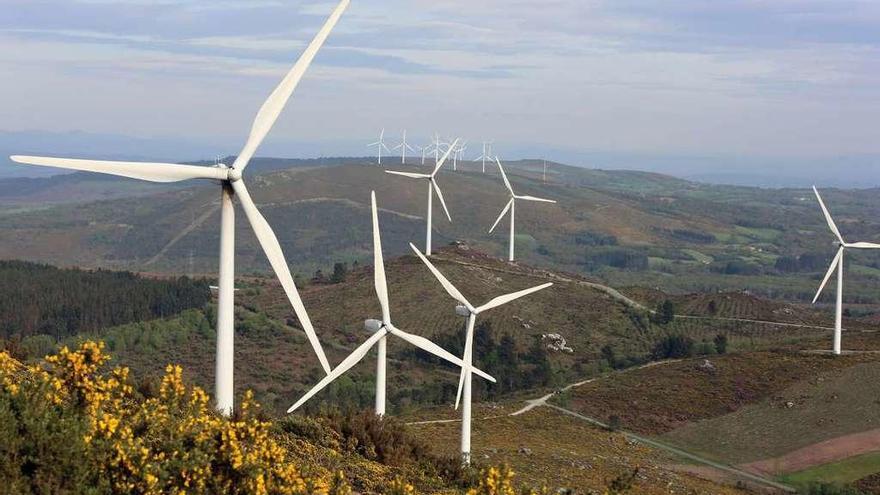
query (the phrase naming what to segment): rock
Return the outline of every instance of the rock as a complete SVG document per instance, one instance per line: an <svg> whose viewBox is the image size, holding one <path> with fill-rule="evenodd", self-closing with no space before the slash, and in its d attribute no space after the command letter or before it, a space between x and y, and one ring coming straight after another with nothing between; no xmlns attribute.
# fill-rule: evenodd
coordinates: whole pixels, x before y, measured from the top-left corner
<svg viewBox="0 0 880 495"><path fill-rule="evenodd" d="M519 453L527 455L532 455L532 449L531 449L527 447L520 447L519 452Z"/></svg>
<svg viewBox="0 0 880 495"><path fill-rule="evenodd" d="M709 372L713 372L717 370L715 366L712 362L707 359L704 359L703 362L697 367L701 370Z"/></svg>
<svg viewBox="0 0 880 495"><path fill-rule="evenodd" d="M565 338L561 334L555 333L551 333L549 334L542 334L542 340L545 344L547 349L551 351L573 353L574 349L568 346Z"/></svg>

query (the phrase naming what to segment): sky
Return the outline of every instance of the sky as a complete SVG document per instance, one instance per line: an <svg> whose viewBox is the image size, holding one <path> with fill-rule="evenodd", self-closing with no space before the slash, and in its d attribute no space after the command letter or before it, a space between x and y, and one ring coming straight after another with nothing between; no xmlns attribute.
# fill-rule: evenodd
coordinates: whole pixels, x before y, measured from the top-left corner
<svg viewBox="0 0 880 495"><path fill-rule="evenodd" d="M880 136L876 125L880 100L880 2L873 0L354 0L267 140L260 154L313 155L367 154L366 146L384 126L392 143L404 127L418 144L434 132L469 139L475 156L481 139L493 139L501 156L545 156L584 165L655 169L689 175L767 173L772 170L809 171L880 169ZM93 136L126 135L127 149L106 151L150 156L149 142L164 143L163 153L238 153L258 108L330 13L336 2L269 0L5 0L0 28L0 130L10 136L76 132L85 142Z"/></svg>

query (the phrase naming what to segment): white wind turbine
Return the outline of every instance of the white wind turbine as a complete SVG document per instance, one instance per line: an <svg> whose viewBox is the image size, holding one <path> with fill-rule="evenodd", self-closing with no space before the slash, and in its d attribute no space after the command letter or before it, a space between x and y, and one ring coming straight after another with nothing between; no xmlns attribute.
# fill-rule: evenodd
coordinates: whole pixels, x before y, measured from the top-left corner
<svg viewBox="0 0 880 495"><path fill-rule="evenodd" d="M458 161L462 159L462 155L467 148L467 140L457 146L453 146L453 171L457 171L457 165Z"/></svg>
<svg viewBox="0 0 880 495"><path fill-rule="evenodd" d="M205 179L218 181L221 188L221 216L220 255L217 327L216 386L217 408L223 415L230 415L233 409L234 307L234 218L233 197L237 197L254 232L282 286L325 371L330 373L330 367L298 293L277 237L252 200L242 178L242 174L259 146L270 131L310 64L351 1L341 0L327 21L290 71L267 99L257 114L247 141L232 166L205 167L175 164L84 160L39 157L13 156L12 160L20 163L102 173L160 183L177 182L192 179Z"/></svg>
<svg viewBox="0 0 880 495"><path fill-rule="evenodd" d="M391 334L433 355L464 369L465 363L461 360L426 338L411 334L398 329L391 322L389 299L382 249L375 192L372 192L371 199L373 234L374 264L374 282L376 293L380 303L382 314L382 320L369 319L365 321L365 326L368 331L373 332L371 336L307 393L288 409L288 413L295 411L312 397L363 359L373 346L378 346L378 352L375 405L377 416L385 415L386 398L386 354L387 336ZM469 370L492 382L496 381L493 377L468 365Z"/></svg>
<svg viewBox="0 0 880 495"><path fill-rule="evenodd" d="M515 194L503 168L500 160L496 156L496 161L500 171L506 187L510 194L510 199L495 222L490 229L488 233L492 233L501 220L509 211L511 223L510 222L509 253L509 261L514 261L515 245L515 201L518 200L553 203L557 203L554 200L544 199L531 196L523 196Z"/></svg>
<svg viewBox="0 0 880 495"><path fill-rule="evenodd" d="M416 151L408 144L406 139L407 133L406 129L403 130L402 140L401 143L393 148L393 150L401 149L401 163L404 164L406 163L406 154L407 150L414 152Z"/></svg>
<svg viewBox="0 0 880 495"><path fill-rule="evenodd" d="M453 150L458 141L457 138L451 147L449 147L443 157L439 159L432 173L428 174L393 171L386 170L386 173L418 179L424 179L428 181L428 202L426 222L427 226L426 235L426 252L429 257L431 255L432 237L432 222L433 196L435 192L449 221L452 221L441 190L436 182L435 177Z"/></svg>
<svg viewBox="0 0 880 495"><path fill-rule="evenodd" d="M831 216L815 186L813 188L828 225L833 234L837 237L839 248L813 300L814 305L818 299L833 272L837 269L837 287L836 298L835 327L833 341L833 353L837 355L841 354L842 313L843 299L844 250L848 248L861 249L880 249L880 244L864 242L846 243Z"/></svg>
<svg viewBox="0 0 880 495"><path fill-rule="evenodd" d="M472 375L470 371L473 365L473 341L476 316L486 311L503 305L525 296L544 289L554 284L548 283L513 293L497 297L482 306L474 307L461 293L414 245L410 244L412 249L431 271L451 297L460 303L456 308L456 315L468 317L462 372L460 376L459 385L456 401L456 410L462 405L461 453L464 464L470 464L471 436L471 409Z"/></svg>
<svg viewBox="0 0 880 495"><path fill-rule="evenodd" d="M421 165L425 165L426 157L428 152L429 152L431 146L430 144L426 146L418 146L417 144L417 147L421 153Z"/></svg>
<svg viewBox="0 0 880 495"><path fill-rule="evenodd" d="M482 154L473 160L474 162L478 161L482 161L482 173L485 173L486 169L486 161L492 159L491 154L491 143L487 141L483 141L482 146Z"/></svg>
<svg viewBox="0 0 880 495"><path fill-rule="evenodd" d="M387 146L384 141L385 128L383 128L380 133L378 141L373 143L368 144L367 146L370 147L376 146L377 148L378 158L377 162L380 166L382 162L382 149L389 152L391 151Z"/></svg>

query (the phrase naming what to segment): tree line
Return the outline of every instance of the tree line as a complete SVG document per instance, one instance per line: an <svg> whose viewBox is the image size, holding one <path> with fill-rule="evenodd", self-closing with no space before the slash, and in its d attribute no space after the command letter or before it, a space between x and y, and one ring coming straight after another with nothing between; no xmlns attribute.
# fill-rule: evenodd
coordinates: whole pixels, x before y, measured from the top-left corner
<svg viewBox="0 0 880 495"><path fill-rule="evenodd" d="M101 270L63 269L47 265L18 261L0 261L0 339L21 338L43 334L59 340L74 335L128 323L172 316L188 309L203 307L212 298L207 282L183 277L176 279L149 279L133 273Z"/></svg>

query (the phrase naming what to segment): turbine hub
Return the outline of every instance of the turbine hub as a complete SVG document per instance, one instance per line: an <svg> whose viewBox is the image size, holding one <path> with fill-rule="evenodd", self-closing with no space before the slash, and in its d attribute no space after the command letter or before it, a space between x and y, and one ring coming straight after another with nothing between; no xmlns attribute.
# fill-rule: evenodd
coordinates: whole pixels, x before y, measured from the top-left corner
<svg viewBox="0 0 880 495"><path fill-rule="evenodd" d="M382 321L374 319L368 319L364 321L364 326L367 331L371 333L375 333L379 331L384 325Z"/></svg>
<svg viewBox="0 0 880 495"><path fill-rule="evenodd" d="M228 171L227 180L231 182L236 182L241 180L242 178L242 173L240 170L233 168L229 168Z"/></svg>

